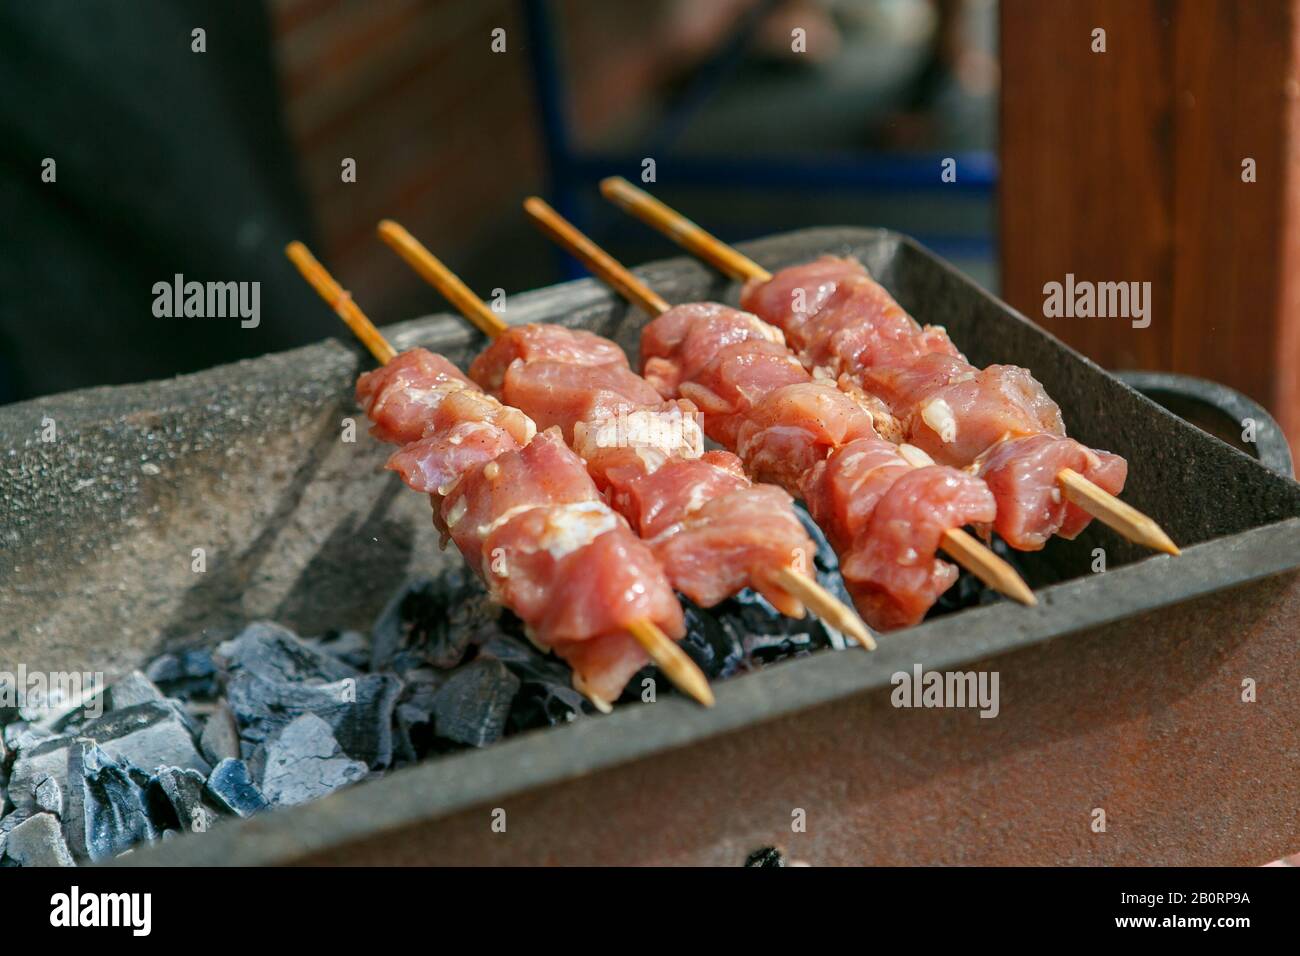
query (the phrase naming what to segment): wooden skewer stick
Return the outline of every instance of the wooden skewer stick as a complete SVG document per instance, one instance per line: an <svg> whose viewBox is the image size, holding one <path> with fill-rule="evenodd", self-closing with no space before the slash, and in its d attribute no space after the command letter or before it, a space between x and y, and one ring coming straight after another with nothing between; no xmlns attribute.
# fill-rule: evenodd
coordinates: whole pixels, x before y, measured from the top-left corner
<svg viewBox="0 0 1300 956"><path fill-rule="evenodd" d="M867 650L875 650L877 645L870 631L858 615L824 588L814 579L789 567L783 567L774 572L775 579L780 585L816 612L823 622L848 635Z"/></svg>
<svg viewBox="0 0 1300 956"><path fill-rule="evenodd" d="M384 220L378 228L379 235L420 275L443 294L478 329L493 338L506 329L506 324L443 263L401 225L391 220ZM690 657L656 625L648 619L638 619L628 629L651 658L678 688L705 706L714 706L714 697L705 675ZM599 710L601 705L588 693Z"/></svg>
<svg viewBox="0 0 1300 956"><path fill-rule="evenodd" d="M453 272L402 226L394 221L386 219L377 227L380 237L418 274L439 291L473 325L490 338L495 338L507 329L506 323Z"/></svg>
<svg viewBox="0 0 1300 956"><path fill-rule="evenodd" d="M1058 473L1057 480L1068 499L1130 541L1175 556L1181 554L1180 550L1155 520L1105 491L1076 471L1067 468Z"/></svg>
<svg viewBox="0 0 1300 956"><path fill-rule="evenodd" d="M602 181L600 188L603 195L625 211L666 235L695 255L734 279L768 281L772 274L736 249L724 243L664 203L620 177L611 177ZM1066 468L1057 476L1063 492L1075 504L1130 541L1174 556L1181 551L1153 519L1128 505L1076 472Z"/></svg>
<svg viewBox="0 0 1300 956"><path fill-rule="evenodd" d="M628 270L605 252L540 199L533 197L525 202L526 211L548 235L582 261L596 275L619 290L628 289L625 295L642 308L657 314L667 310L667 304L650 290ZM1037 600L1032 591L1015 570L1005 561L960 529L946 531L942 539L943 550L959 564L968 569L991 588L1026 605L1037 605Z"/></svg>
<svg viewBox="0 0 1300 956"><path fill-rule="evenodd" d="M613 707L609 702L590 689L580 675L575 671L572 676L572 684L575 690L587 698L600 713L605 714L612 713Z"/></svg>
<svg viewBox="0 0 1300 956"><path fill-rule="evenodd" d="M655 663L669 678L675 686L707 707L712 707L715 701L713 693L707 679L699 667L685 652L678 643L672 640L649 619L642 618L632 622L628 627L634 637Z"/></svg>
<svg viewBox="0 0 1300 956"><path fill-rule="evenodd" d="M1027 584L1003 559L963 529L953 528L944 533L942 540L942 549L959 564L968 570L989 587L1025 605L1036 606L1037 599Z"/></svg>
<svg viewBox="0 0 1300 956"><path fill-rule="evenodd" d="M361 342L365 345L380 364L386 364L396 356L397 352L351 298L350 294L342 288L312 254L303 243L295 240L286 246L285 253L307 281L327 304L334 310Z"/></svg>
<svg viewBox="0 0 1300 956"><path fill-rule="evenodd" d="M764 281L772 277L762 267L734 248L722 242L686 217L621 177L608 177L600 183L601 194L625 211L663 233L695 255L719 269L733 279L759 278Z"/></svg>
<svg viewBox="0 0 1300 956"><path fill-rule="evenodd" d="M286 248L286 254L316 291L342 318L381 364L385 364L398 354L377 328L301 242L293 241ZM714 696L702 671L654 622L647 619L638 619L628 629L676 685L705 706L714 706ZM579 674L573 671L574 688L586 696L601 713L609 713L612 709L610 703L586 688ZM677 656L664 648L669 645Z"/></svg>
<svg viewBox="0 0 1300 956"><path fill-rule="evenodd" d="M385 220L379 227L380 236L423 277L442 292L477 329L494 338L506 329L505 323L450 270L404 228L390 220ZM814 610L825 620L869 650L875 649L876 644L869 630L857 615L808 576L786 567L774 572L779 584ZM630 287L645 289L644 285L633 280ZM668 306L659 299L663 311Z"/></svg>

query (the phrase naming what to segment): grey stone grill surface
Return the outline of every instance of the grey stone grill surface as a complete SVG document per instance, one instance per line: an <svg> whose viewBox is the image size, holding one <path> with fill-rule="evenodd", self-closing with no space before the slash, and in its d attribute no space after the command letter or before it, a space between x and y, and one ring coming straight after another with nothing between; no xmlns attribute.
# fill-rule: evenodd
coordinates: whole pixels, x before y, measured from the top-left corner
<svg viewBox="0 0 1300 956"><path fill-rule="evenodd" d="M437 572L456 559L438 552L426 501L377 468L385 457L350 398L355 375L369 360L343 339L163 382L66 394L0 409L0 569L2 670L20 663L33 670L104 671L111 680L166 652L228 640L251 620L271 619L304 634L369 626L403 578ZM1058 541L1021 562L1026 578L1041 591L1037 610L999 604L949 615L885 640L877 655L822 654L724 682L713 712L670 701L557 727L398 772L310 804L215 828L201 838L172 841L126 859L174 862L281 862L442 817L478 804L708 740L717 735L887 686L890 673L917 660L936 668L979 660L1097 628L1300 566L1300 486L1166 412L1019 316L911 241L887 231L839 228L804 231L747 244L746 252L773 268L828 252L858 255L918 319L944 325L975 364L1010 363L1029 367L1062 406L1072 436L1130 458L1126 500L1156 517L1186 551L1181 560L1139 552L1096 524L1075 542ZM511 297L509 321L558 321L603 332L633 349L643 319L589 280ZM674 259L637 270L669 301L735 297L736 290L690 260ZM463 364L483 342L451 317L436 316L386 328L398 349L422 343ZM328 725L294 728L332 761L345 731ZM22 832L22 852L56 860L45 820ZM219 726L203 738L214 752L232 745ZM1096 547L1107 551L1107 574L1089 573ZM339 440L346 418L357 421L357 442ZM42 423L52 418L58 440L41 442ZM322 332L334 332L331 315L321 307ZM255 826L257 840L240 840L243 826ZM177 777L175 800L191 800ZM207 571L193 571L199 548Z"/></svg>

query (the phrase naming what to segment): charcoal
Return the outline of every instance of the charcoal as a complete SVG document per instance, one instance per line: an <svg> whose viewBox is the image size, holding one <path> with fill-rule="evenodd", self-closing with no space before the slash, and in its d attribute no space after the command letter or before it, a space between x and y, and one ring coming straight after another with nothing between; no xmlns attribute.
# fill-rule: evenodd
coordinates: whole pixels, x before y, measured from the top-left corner
<svg viewBox="0 0 1300 956"><path fill-rule="evenodd" d="M410 648L405 648L398 651L389 658L389 663L386 671L398 675L402 680L406 679L409 672L427 668L431 662L426 658L424 649ZM472 640L473 635L468 635L466 642L466 648Z"/></svg>
<svg viewBox="0 0 1300 956"><path fill-rule="evenodd" d="M748 868L784 868L786 864L784 853L778 848L773 846L761 847L749 855L743 865Z"/></svg>
<svg viewBox="0 0 1300 956"><path fill-rule="evenodd" d="M157 821L162 821L168 829L206 831L215 819L215 814L203 804L203 796L206 779L204 775L194 770L170 767L160 769L150 781L148 794L151 808L156 808L151 816Z"/></svg>
<svg viewBox="0 0 1300 956"><path fill-rule="evenodd" d="M166 698L155 684L141 671L133 671L98 694L87 703L99 706L101 715L117 710L123 710L138 704L164 702ZM91 706L78 706L45 725L60 733L71 736L81 735L87 722L98 718L90 716Z"/></svg>
<svg viewBox="0 0 1300 956"><path fill-rule="evenodd" d="M18 811L34 812L37 808L36 789L46 779L53 778L62 786L67 778L67 753L74 739L68 735L35 740L19 749L11 773L8 789L8 797Z"/></svg>
<svg viewBox="0 0 1300 956"><path fill-rule="evenodd" d="M6 834L26 819L33 815L35 811L27 810L15 810L4 817L0 819L0 835Z"/></svg>
<svg viewBox="0 0 1300 956"><path fill-rule="evenodd" d="M411 641L421 639L415 632L414 621L435 615L442 608L434 579L423 576L407 580L396 590L383 607L371 628L371 648L370 671L375 672L392 669L393 657Z"/></svg>
<svg viewBox="0 0 1300 956"><path fill-rule="evenodd" d="M394 708L402 683L388 675L365 675L328 684L311 685L267 680L255 674L240 672L227 685L228 702L238 721L242 741L251 748L267 742L294 719L306 713L313 713L327 721L345 753L376 768L388 766L392 759L393 743L392 726Z"/></svg>
<svg viewBox="0 0 1300 956"><path fill-rule="evenodd" d="M34 795L36 804L39 809L57 816L61 816L63 812L63 796L62 789L58 781L53 777L47 777L37 786Z"/></svg>
<svg viewBox="0 0 1300 956"><path fill-rule="evenodd" d="M164 654L152 661L145 671L145 675L152 681L168 696L186 700L214 698L218 692L218 668L211 652L205 649L197 648Z"/></svg>
<svg viewBox="0 0 1300 956"><path fill-rule="evenodd" d="M519 679L521 686L511 709L509 725L510 733L568 722L583 714L590 705L571 685L571 670L559 661L541 653L523 638L501 633L484 643L479 651L479 657L499 660Z"/></svg>
<svg viewBox="0 0 1300 956"><path fill-rule="evenodd" d="M396 727L394 741L396 755L400 760L408 762L416 760L426 755L432 745L433 729L433 714L437 690L447 679L446 673L426 667L411 668L403 674L404 682L394 714Z"/></svg>
<svg viewBox="0 0 1300 956"><path fill-rule="evenodd" d="M434 732L441 738L476 747L482 747L494 742L504 734L511 704L520 686L520 681L501 661L490 658L479 658L453 672L434 697Z"/></svg>
<svg viewBox="0 0 1300 956"><path fill-rule="evenodd" d="M395 670L401 673L402 667L426 662L443 669L452 668L463 660L476 635L482 628L491 626L503 615L500 607L492 602L476 577L462 566L452 566L435 579L425 577L408 580L390 599L372 626L371 671Z"/></svg>
<svg viewBox="0 0 1300 956"><path fill-rule="evenodd" d="M6 747L11 751L18 752L30 748L40 741L54 737L59 735L50 728L38 725L33 725L25 721L17 721L6 726L3 736Z"/></svg>
<svg viewBox="0 0 1300 956"><path fill-rule="evenodd" d="M246 818L264 809L268 804L258 787L254 784L244 760L228 759L218 764L213 770L206 781L205 794L223 811Z"/></svg>
<svg viewBox="0 0 1300 956"><path fill-rule="evenodd" d="M121 710L139 704L163 700L164 696L157 686L143 673L137 670L111 685L108 692L108 710Z"/></svg>
<svg viewBox="0 0 1300 956"><path fill-rule="evenodd" d="M304 714L287 725L267 747L266 766L262 781L262 790L267 800L274 805L297 805L324 796L345 785L365 778L369 769L365 763L351 759L342 752L329 724L314 714Z"/></svg>
<svg viewBox="0 0 1300 956"><path fill-rule="evenodd" d="M802 632L795 630L786 632L746 634L742 641L747 660L751 667L763 666L794 657L804 656L820 648L827 646L823 632Z"/></svg>
<svg viewBox="0 0 1300 956"><path fill-rule="evenodd" d="M196 769L206 774L210 767L197 750L187 715L174 703L165 700L138 704L111 712L82 726L78 735L94 740L114 758L120 758L136 767L149 771L161 766L172 766Z"/></svg>
<svg viewBox="0 0 1300 956"><path fill-rule="evenodd" d="M288 629L268 621L259 621L249 625L236 637L219 645L215 657L229 674L253 674L267 681L301 683L331 683L359 676L359 671L325 651L304 641Z"/></svg>
<svg viewBox="0 0 1300 956"><path fill-rule="evenodd" d="M395 710L396 733L394 742L395 752L395 763L408 763L418 760L428 752L431 743L430 738L433 733L432 709L412 703L399 703Z"/></svg>
<svg viewBox="0 0 1300 956"><path fill-rule="evenodd" d="M748 669L805 654L817 649L833 646L829 631L811 616L798 620L783 617L759 593L746 589L724 602L716 616L719 625L738 641L744 652L744 666Z"/></svg>
<svg viewBox="0 0 1300 956"><path fill-rule="evenodd" d="M32 811L13 811L4 816L0 817L0 866L10 865L16 867L16 863L7 863L5 859L4 848L9 833L32 815Z"/></svg>
<svg viewBox="0 0 1300 956"><path fill-rule="evenodd" d="M723 679L741 671L744 665L744 646L733 630L723 627L719 622L717 614L702 609L687 599L681 598L687 633L680 644L710 680Z"/></svg>
<svg viewBox="0 0 1300 956"><path fill-rule="evenodd" d="M237 758L241 756L239 736L234 714L226 703L221 702L206 719L200 740L200 748L205 758L214 766L221 761L228 758Z"/></svg>
<svg viewBox="0 0 1300 956"><path fill-rule="evenodd" d="M73 854L98 862L120 854L140 841L158 839L160 829L151 818L150 801L145 791L150 777L124 760L115 757L91 739L79 738L69 750L68 765L67 835Z"/></svg>
<svg viewBox="0 0 1300 956"><path fill-rule="evenodd" d="M358 670L369 669L371 658L371 643L366 634L355 630L332 630L317 638L306 639L306 643L335 657Z"/></svg>
<svg viewBox="0 0 1300 956"><path fill-rule="evenodd" d="M38 813L22 821L3 837L3 851L0 855L18 866L72 867L76 864L64 837L58 819L50 813Z"/></svg>

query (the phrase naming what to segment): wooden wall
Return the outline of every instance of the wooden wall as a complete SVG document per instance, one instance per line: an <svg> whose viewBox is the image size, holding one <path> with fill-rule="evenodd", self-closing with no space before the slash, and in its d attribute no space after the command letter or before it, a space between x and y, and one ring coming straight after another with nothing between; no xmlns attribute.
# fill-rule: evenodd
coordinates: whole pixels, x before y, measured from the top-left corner
<svg viewBox="0 0 1300 956"><path fill-rule="evenodd" d="M1218 380L1248 393L1278 415L1294 447L1300 447L1300 110L1297 50L1300 43L1300 2L1287 0L1001 0L1001 214L1003 292L1011 303L1107 367L1174 370ZM1151 281L1154 321L1143 330L1119 319L1043 317L1044 283L1063 282L1067 273L1089 281ZM1106 52L1092 52L1093 30L1106 30ZM1255 159L1256 182L1242 182L1242 162Z"/></svg>
<svg viewBox="0 0 1300 956"><path fill-rule="evenodd" d="M521 0L270 0L287 121L330 265L380 319L387 321L402 309L431 307L431 294L374 235L376 222L387 215L399 219L455 269L510 216L521 221L520 200L543 186L543 149ZM606 3L595 0L553 0L549 5L559 35L574 121L583 137L601 137L649 99L655 83L676 65L671 51L680 49L680 19L669 22L670 0ZM340 182L341 158L357 159L357 183ZM505 28L508 48L502 55L490 50L491 30Z"/></svg>

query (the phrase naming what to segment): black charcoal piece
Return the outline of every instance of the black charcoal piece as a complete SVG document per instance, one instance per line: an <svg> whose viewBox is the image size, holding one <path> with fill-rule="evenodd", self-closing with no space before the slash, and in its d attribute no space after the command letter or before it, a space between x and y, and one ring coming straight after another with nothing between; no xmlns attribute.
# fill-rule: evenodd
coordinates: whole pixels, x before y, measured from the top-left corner
<svg viewBox="0 0 1300 956"><path fill-rule="evenodd" d="M259 621L249 625L236 637L219 645L216 652L216 659L230 675L251 674L271 682L314 683L330 683L359 676L359 670L326 652L305 642L288 629L269 621Z"/></svg>
<svg viewBox="0 0 1300 956"><path fill-rule="evenodd" d="M571 686L572 672L565 664L541 653L525 639L502 633L483 643L479 651L479 658L500 659L520 681L521 685L511 708L508 730L514 732L568 722L585 713L590 704Z"/></svg>
<svg viewBox="0 0 1300 956"><path fill-rule="evenodd" d="M167 695L185 700L210 699L216 695L218 687L218 669L211 652L207 649L197 648L163 654L150 663L144 674L151 680Z"/></svg>
<svg viewBox="0 0 1300 956"><path fill-rule="evenodd" d="M504 733L512 702L520 686L520 682L501 661L489 658L479 658L456 670L438 690L434 699L434 729L438 737L476 747L485 746L498 740Z"/></svg>
<svg viewBox="0 0 1300 956"><path fill-rule="evenodd" d="M272 738L292 720L306 713L314 713L328 723L340 745L348 755L376 768L391 764L393 748L393 714L401 683L389 675L364 675L327 684L306 684L267 680L253 673L239 672L227 684L228 701L238 721L241 739L252 751Z"/></svg>
<svg viewBox="0 0 1300 956"><path fill-rule="evenodd" d="M240 744L235 717L228 705L223 700L206 719L200 739L200 749L204 757L214 766L226 758L240 758Z"/></svg>
<svg viewBox="0 0 1300 956"><path fill-rule="evenodd" d="M461 661L480 630L495 623L502 615L500 607L492 603L478 579L462 566L451 566L435 579L421 577L407 581L394 594L377 618L372 628L371 671L394 670L400 672L410 666L425 663L444 669L453 667Z"/></svg>
<svg viewBox="0 0 1300 956"><path fill-rule="evenodd" d="M47 727L31 724L25 721L18 721L6 726L4 733L5 743L9 751L19 751L30 748L40 741L61 735Z"/></svg>
<svg viewBox="0 0 1300 956"><path fill-rule="evenodd" d="M26 810L15 810L0 819L0 834L6 834L19 824L32 815L34 811Z"/></svg>
<svg viewBox="0 0 1300 956"><path fill-rule="evenodd" d="M748 868L782 868L787 866L783 852L777 847L768 846L760 848L749 855L743 865Z"/></svg>
<svg viewBox="0 0 1300 956"><path fill-rule="evenodd" d="M738 641L744 652L744 668L750 669L831 645L827 630L810 615L801 620L783 617L759 593L746 589L724 602L715 609L715 616L719 625Z"/></svg>
<svg viewBox="0 0 1300 956"><path fill-rule="evenodd" d="M439 612L441 608L434 580L428 577L418 577L405 581L391 596L372 625L370 670L374 672L391 669L394 656L407 646L418 626L416 620ZM422 638L419 634L414 634L416 642Z"/></svg>
<svg viewBox="0 0 1300 956"><path fill-rule="evenodd" d="M396 727L394 743L394 763L408 763L418 760L428 751L433 730L431 701L427 710L422 704L408 703L398 703L394 715Z"/></svg>
<svg viewBox="0 0 1300 956"><path fill-rule="evenodd" d="M54 778L62 786L67 778L67 752L75 738L64 736L35 740L19 749L12 768L8 789L8 797L16 809L30 813L37 809L35 790L40 783L47 778Z"/></svg>
<svg viewBox="0 0 1300 956"><path fill-rule="evenodd" d="M723 679L743 670L744 660L744 648L738 636L731 630L723 627L718 619L725 610L703 610L687 599L681 598L687 633L680 644L710 680Z"/></svg>
<svg viewBox="0 0 1300 956"><path fill-rule="evenodd" d="M783 631L773 633L756 632L744 635L743 644L747 660L751 662L751 666L760 666L806 654L821 647L826 646L825 639L817 640L821 635L815 632Z"/></svg>
<svg viewBox="0 0 1300 956"><path fill-rule="evenodd" d="M221 810L243 817L249 817L265 808L268 804L260 790L253 782L245 762L237 759L227 759L216 765L206 782L205 793Z"/></svg>
<svg viewBox="0 0 1300 956"><path fill-rule="evenodd" d="M39 813L25 819L3 837L3 857L19 866L32 867L70 867L76 865L62 832L58 819L51 814Z"/></svg>
<svg viewBox="0 0 1300 956"><path fill-rule="evenodd" d="M206 781L204 775L194 770L171 767L160 769L150 781L148 794L153 817L162 827L203 832L215 821L215 814L203 804L203 794Z"/></svg>
<svg viewBox="0 0 1300 956"><path fill-rule="evenodd" d="M145 788L149 780L148 775L124 761L115 758L91 739L79 738L68 751L68 785L66 824L68 843L76 856L98 861L118 855L141 841L157 839L160 829L152 820Z"/></svg>
<svg viewBox="0 0 1300 956"><path fill-rule="evenodd" d="M367 635L357 630L332 630L320 636L305 640L309 645L325 652L360 670L369 669L371 658L371 642Z"/></svg>
<svg viewBox="0 0 1300 956"><path fill-rule="evenodd" d="M210 767L198 751L186 715L173 702L164 700L139 704L110 712L102 717L84 724L78 731L78 735L95 741L114 758L119 758L149 773L159 766L172 766L195 769L207 774Z"/></svg>
<svg viewBox="0 0 1300 956"><path fill-rule="evenodd" d="M38 808L43 811L59 816L63 814L63 793L59 782L53 777L47 777L35 788L35 801Z"/></svg>
<svg viewBox="0 0 1300 956"><path fill-rule="evenodd" d="M394 714L395 724L394 748L396 758L402 761L410 762L425 756L431 746L433 734L433 712L437 690L447 680L447 673L426 667L410 669L403 674L403 685Z"/></svg>
<svg viewBox="0 0 1300 956"><path fill-rule="evenodd" d="M111 685L108 690L108 710L120 710L139 704L163 700L164 696L157 686L143 672L136 670Z"/></svg>
<svg viewBox="0 0 1300 956"><path fill-rule="evenodd" d="M364 779L368 772L367 764L352 759L342 752L329 724L314 714L304 714L287 725L268 745L261 789L267 800L274 805L296 805L322 797L345 785Z"/></svg>

